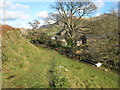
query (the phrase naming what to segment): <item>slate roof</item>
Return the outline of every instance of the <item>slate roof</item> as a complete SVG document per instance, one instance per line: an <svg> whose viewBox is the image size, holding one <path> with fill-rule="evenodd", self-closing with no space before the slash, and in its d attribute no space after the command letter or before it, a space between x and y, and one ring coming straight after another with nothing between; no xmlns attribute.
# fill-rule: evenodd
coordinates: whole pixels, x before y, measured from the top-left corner
<svg viewBox="0 0 120 90"><path fill-rule="evenodd" d="M55 35L61 35L66 33L67 32L63 29L62 29Z"/></svg>

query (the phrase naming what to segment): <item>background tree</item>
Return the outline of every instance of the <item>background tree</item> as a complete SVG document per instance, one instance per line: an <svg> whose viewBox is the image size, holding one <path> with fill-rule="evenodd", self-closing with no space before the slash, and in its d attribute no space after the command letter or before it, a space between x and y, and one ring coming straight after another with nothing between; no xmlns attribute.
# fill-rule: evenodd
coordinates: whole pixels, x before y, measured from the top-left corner
<svg viewBox="0 0 120 90"><path fill-rule="evenodd" d="M32 30L38 29L40 26L40 22L37 20L32 21L34 22L28 22L28 23L32 28Z"/></svg>
<svg viewBox="0 0 120 90"><path fill-rule="evenodd" d="M120 10L119 9L120 1L115 4L115 5L110 7L107 11L111 14L117 16L119 16L120 18Z"/></svg>
<svg viewBox="0 0 120 90"><path fill-rule="evenodd" d="M120 17L120 10L118 9L111 9L111 12L109 12L113 15L115 15Z"/></svg>
<svg viewBox="0 0 120 90"><path fill-rule="evenodd" d="M60 22L64 23L63 24L63 28L66 32L68 36L68 37L71 41L72 42L71 47L74 47L75 43L75 39L76 35L75 33L79 30L80 30L80 21L82 18L84 16L89 14L95 10L96 10L96 7L93 2L91 2L87 0L84 1L86 2L78 2L74 0L64 0L66 1L61 2L63 1L58 1L54 4L56 5L52 5L52 8L56 10L56 12L58 12ZM53 17L55 18L53 19L59 19L57 18Z"/></svg>
<svg viewBox="0 0 120 90"><path fill-rule="evenodd" d="M37 20L32 21L34 22L28 22L28 23L31 27L32 28L28 30L28 32L27 39L29 37L30 40L34 40L37 33L36 29L37 31L40 27L40 22Z"/></svg>

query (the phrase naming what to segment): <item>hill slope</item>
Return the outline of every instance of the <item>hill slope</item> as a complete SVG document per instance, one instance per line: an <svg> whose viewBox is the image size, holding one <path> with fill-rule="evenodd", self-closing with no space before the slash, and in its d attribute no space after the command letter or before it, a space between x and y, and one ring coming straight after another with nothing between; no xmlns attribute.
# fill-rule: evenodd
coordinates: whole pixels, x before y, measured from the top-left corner
<svg viewBox="0 0 120 90"><path fill-rule="evenodd" d="M5 34L3 36L3 88L39 88L56 87L80 88L106 88L117 88L118 86L118 75L110 71L106 72L101 70L94 67L89 66L84 64L77 61L72 60L61 55L57 52L53 50L49 49L42 48L38 48L33 45L27 40L21 36L19 31L15 30L13 31L9 31Z"/></svg>
<svg viewBox="0 0 120 90"><path fill-rule="evenodd" d="M98 17L96 21L90 21L88 27L89 28L92 30L93 30L93 34L98 36L94 38L94 40L90 46L90 44L88 45L92 48L90 49L95 49L96 51L96 53L100 54L97 56L101 57L102 60L111 60L115 62L119 62L119 61L118 57L120 53L118 49L119 45L118 42L119 40L118 29L119 31L118 26L118 20L119 18L113 15L106 14L104 15L100 15L102 16Z"/></svg>
<svg viewBox="0 0 120 90"><path fill-rule="evenodd" d="M105 14L95 17L88 19L90 20L84 20L82 23L87 27L85 28L89 28L92 32L91 34L88 34L88 41L87 43L89 47L89 50L88 50L91 54L95 60L99 61L103 61L105 65L107 61L112 61L114 62L114 66L112 68L110 65L111 69L117 68L118 69L117 65L119 64L119 56L120 52L118 48L119 48L119 42L118 44L119 38L118 31L119 31L118 27L118 23L119 19L117 16L109 14Z"/></svg>

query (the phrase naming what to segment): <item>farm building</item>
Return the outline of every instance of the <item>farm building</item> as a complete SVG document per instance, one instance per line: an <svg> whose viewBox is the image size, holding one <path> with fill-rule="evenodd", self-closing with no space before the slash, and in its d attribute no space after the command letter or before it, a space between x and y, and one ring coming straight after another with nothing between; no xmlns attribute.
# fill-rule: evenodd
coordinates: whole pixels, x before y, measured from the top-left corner
<svg viewBox="0 0 120 90"><path fill-rule="evenodd" d="M81 33L83 33L83 31L86 31L80 28L80 31L76 32L75 37L74 39L76 43L75 42L76 46L79 46L83 44L87 44L87 39L85 35ZM59 31L56 35L56 40L61 41L59 42L63 43L63 46L67 46L67 44L66 40L68 36L67 35L66 31L63 29ZM86 28L86 30L87 30L87 29Z"/></svg>

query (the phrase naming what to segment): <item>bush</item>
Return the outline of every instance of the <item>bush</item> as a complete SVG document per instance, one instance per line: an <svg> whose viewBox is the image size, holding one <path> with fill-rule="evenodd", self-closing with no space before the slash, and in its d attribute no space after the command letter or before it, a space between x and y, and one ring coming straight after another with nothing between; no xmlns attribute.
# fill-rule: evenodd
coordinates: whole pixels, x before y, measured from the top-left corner
<svg viewBox="0 0 120 90"><path fill-rule="evenodd" d="M49 43L50 37L49 35L46 34L48 33L42 32L37 33L34 31L28 35L30 35L30 39L29 37L31 43L36 44L36 45L39 44L45 44Z"/></svg>
<svg viewBox="0 0 120 90"><path fill-rule="evenodd" d="M51 37L46 34L48 33L41 32L40 34L39 32L38 38L39 42L44 43L42 44L47 44L49 42L50 38Z"/></svg>
<svg viewBox="0 0 120 90"><path fill-rule="evenodd" d="M59 47L59 44L54 40L48 40L50 41L46 44L49 46L55 49L55 48Z"/></svg>

